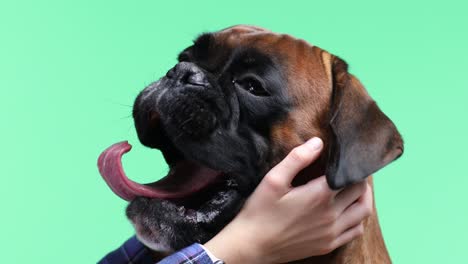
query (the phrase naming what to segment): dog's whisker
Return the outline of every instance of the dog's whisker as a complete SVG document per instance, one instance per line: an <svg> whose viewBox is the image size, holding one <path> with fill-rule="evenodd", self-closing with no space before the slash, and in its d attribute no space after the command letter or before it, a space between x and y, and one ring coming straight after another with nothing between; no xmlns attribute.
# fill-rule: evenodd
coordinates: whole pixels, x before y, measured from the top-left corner
<svg viewBox="0 0 468 264"><path fill-rule="evenodd" d="M119 120L130 118L132 117L132 114L128 114L130 115L124 116L119 118Z"/></svg>
<svg viewBox="0 0 468 264"><path fill-rule="evenodd" d="M133 127L133 125L129 125L127 129L127 134L130 134Z"/></svg>
<svg viewBox="0 0 468 264"><path fill-rule="evenodd" d="M110 99L106 99L108 100L104 100L108 103L115 105L117 105L128 108L132 108L133 106L128 104L117 102Z"/></svg>

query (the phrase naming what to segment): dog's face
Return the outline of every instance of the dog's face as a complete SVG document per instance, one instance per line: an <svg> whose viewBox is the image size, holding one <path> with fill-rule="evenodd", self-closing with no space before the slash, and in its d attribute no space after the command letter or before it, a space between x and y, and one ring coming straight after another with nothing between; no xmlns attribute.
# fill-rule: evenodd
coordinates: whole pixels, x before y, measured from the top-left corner
<svg viewBox="0 0 468 264"><path fill-rule="evenodd" d="M197 39L194 44L180 53L177 64L167 72L166 76L152 84L142 91L135 101L133 113L136 127L140 141L146 146L160 149L169 165L174 165L181 160L190 160L196 163L227 174L245 175L234 179L241 189L252 188L259 180L259 170L264 169L270 150L270 131L273 124L286 117L291 105L290 99L287 94L285 73L275 57L265 54L254 48L246 46L231 47L227 43L217 42L215 34L204 34Z"/></svg>
<svg viewBox="0 0 468 264"><path fill-rule="evenodd" d="M178 62L166 75L143 90L136 99L133 114L138 135L141 142L148 147L160 149L170 167L169 176L138 191L136 186L126 197L131 201L126 213L134 225L141 240L154 249L165 251L177 249L191 243L206 241L231 220L266 172L279 161L294 147L314 136L321 136L326 146L319 161L297 178L297 185L326 172L329 185L336 189L362 180L402 154L403 147L401 139L393 124L378 108L358 80L348 73L346 63L325 51L287 35L280 35L257 27L237 26L214 33L203 34L189 47L179 54Z"/></svg>

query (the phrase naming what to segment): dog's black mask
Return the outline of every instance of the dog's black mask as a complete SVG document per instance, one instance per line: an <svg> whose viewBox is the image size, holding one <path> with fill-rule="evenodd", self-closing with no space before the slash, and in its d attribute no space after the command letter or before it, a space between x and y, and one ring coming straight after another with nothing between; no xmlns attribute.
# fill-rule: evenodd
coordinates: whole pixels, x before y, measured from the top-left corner
<svg viewBox="0 0 468 264"><path fill-rule="evenodd" d="M271 126L286 116L290 105L285 89L286 79L280 66L275 60L258 50L247 48L231 48L215 43L211 34L204 34L179 55L178 62L164 77L146 87L138 96L134 104L133 115L138 136L141 142L148 147L160 149L172 171L181 170L188 175L199 167L206 167L221 172L208 187L186 196L176 199L163 199L138 197L131 202L127 209L127 215L135 227L139 238L148 246L158 251L172 251L196 242L202 243L208 240L233 218L240 208L246 198L253 190L267 170L267 164L271 154L269 138ZM183 167L181 163L190 164Z"/></svg>

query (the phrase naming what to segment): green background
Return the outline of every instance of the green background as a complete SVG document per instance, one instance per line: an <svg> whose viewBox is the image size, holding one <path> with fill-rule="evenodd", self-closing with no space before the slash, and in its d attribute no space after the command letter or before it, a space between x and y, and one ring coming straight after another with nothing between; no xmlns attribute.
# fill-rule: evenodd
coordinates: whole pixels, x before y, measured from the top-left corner
<svg viewBox="0 0 468 264"><path fill-rule="evenodd" d="M297 36L344 58L382 108L397 124L406 141L406 151L401 159L377 173L375 181L376 197L380 220L389 251L395 263L460 263L465 261L468 232L467 164L468 56L468 5L452 1L280 1L186 1L48 1L0 1L0 57L1 187L0 243L2 263L93 263L119 245L134 232L123 214L126 203L112 194L97 172L96 159L100 152L112 143L128 139L135 149L124 158L124 165L131 178L141 182L150 181L165 174L166 167L159 153L141 147L136 137L131 117L131 105L138 92L145 86L165 73L175 62L176 55L200 32L217 30L238 23L253 24Z"/></svg>

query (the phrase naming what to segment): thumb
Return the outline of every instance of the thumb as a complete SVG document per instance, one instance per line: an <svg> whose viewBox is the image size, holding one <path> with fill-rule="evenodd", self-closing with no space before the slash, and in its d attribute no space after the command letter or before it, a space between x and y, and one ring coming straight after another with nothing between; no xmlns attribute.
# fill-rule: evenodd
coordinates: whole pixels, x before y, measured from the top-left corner
<svg viewBox="0 0 468 264"><path fill-rule="evenodd" d="M296 175L303 169L305 168L318 158L323 147L323 143L320 138L314 137L303 144L295 148L289 153L285 159L284 159L268 172L264 180L272 187L278 191L282 192L283 194L287 192L291 189L291 183Z"/></svg>

